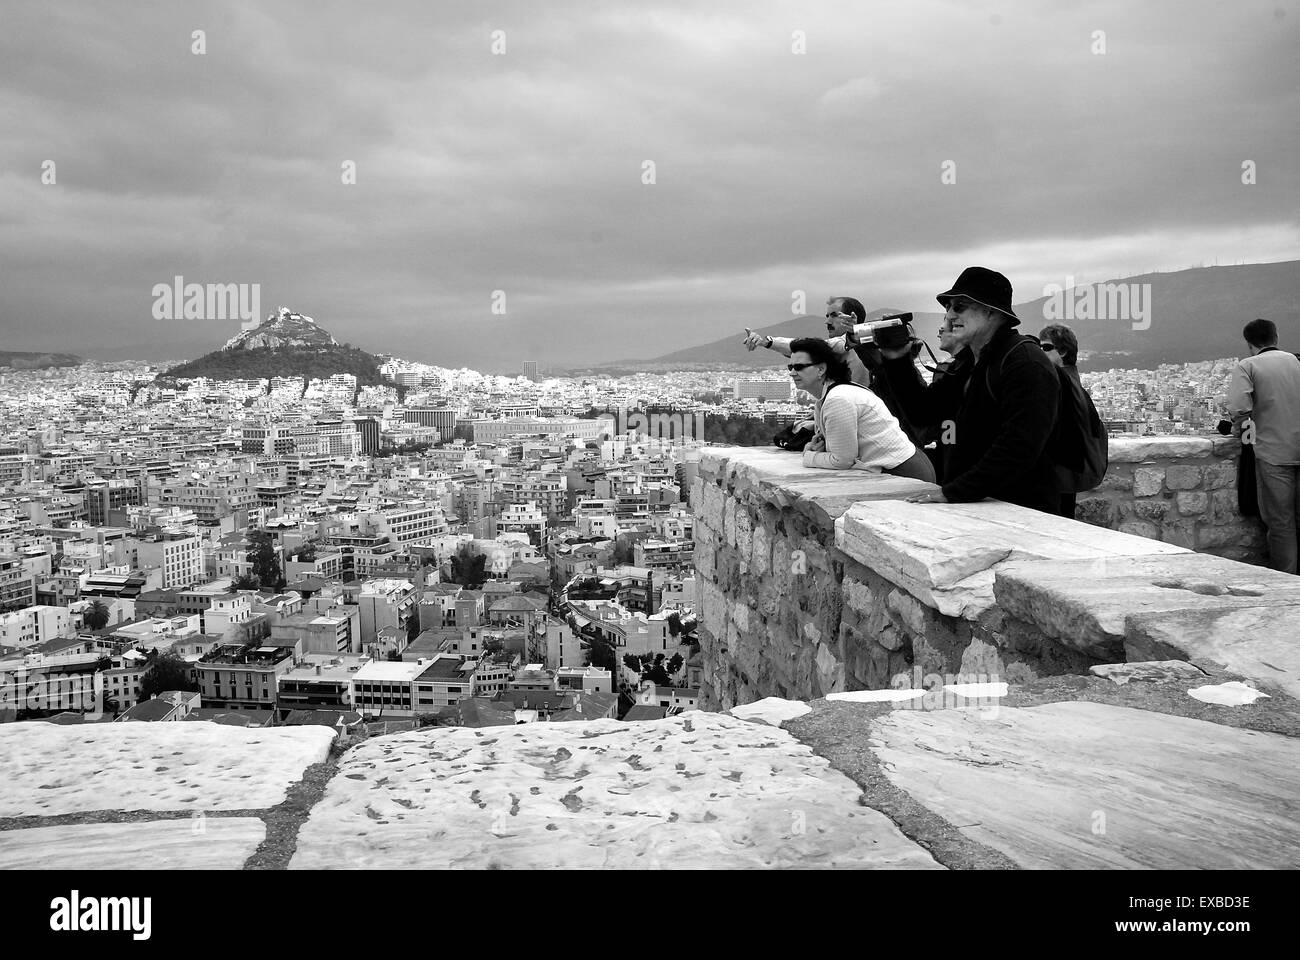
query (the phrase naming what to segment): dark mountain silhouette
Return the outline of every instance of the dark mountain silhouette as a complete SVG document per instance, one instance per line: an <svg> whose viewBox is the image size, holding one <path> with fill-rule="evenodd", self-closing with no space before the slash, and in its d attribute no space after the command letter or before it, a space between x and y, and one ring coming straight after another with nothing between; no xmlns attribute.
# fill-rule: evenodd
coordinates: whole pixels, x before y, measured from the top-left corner
<svg viewBox="0 0 1300 960"><path fill-rule="evenodd" d="M0 367L6 367L16 370L32 370L83 365L86 361L82 358L71 354L12 351L6 351L0 350Z"/></svg>
<svg viewBox="0 0 1300 960"><path fill-rule="evenodd" d="M261 323L249 326L227 342L221 349L174 367L160 374L157 380L163 382L204 377L219 380L285 377L323 379L335 374L350 374L356 377L359 385L377 385L381 383L378 358L349 344L340 344L311 318L282 307Z"/></svg>

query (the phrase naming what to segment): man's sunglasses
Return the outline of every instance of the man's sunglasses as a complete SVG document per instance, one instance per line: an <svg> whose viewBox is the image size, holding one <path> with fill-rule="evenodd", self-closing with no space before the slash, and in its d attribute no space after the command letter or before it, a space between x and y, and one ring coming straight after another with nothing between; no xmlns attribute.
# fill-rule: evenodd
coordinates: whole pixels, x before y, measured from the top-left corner
<svg viewBox="0 0 1300 960"><path fill-rule="evenodd" d="M974 302L964 298L955 297L949 299L945 305L946 309L950 309L959 314L963 313L973 306Z"/></svg>
<svg viewBox="0 0 1300 960"><path fill-rule="evenodd" d="M815 365L817 363L793 363L791 364L787 364L787 369L791 372L796 372Z"/></svg>
<svg viewBox="0 0 1300 960"><path fill-rule="evenodd" d="M1042 350L1045 352L1052 352L1056 350L1055 346L1053 344L1048 342L1045 342L1040 345Z"/></svg>

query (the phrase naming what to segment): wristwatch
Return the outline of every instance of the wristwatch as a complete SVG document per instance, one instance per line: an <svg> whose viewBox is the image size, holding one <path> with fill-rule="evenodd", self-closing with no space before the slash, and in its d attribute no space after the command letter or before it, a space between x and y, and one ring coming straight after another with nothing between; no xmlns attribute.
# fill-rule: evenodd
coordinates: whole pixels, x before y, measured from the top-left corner
<svg viewBox="0 0 1300 960"><path fill-rule="evenodd" d="M766 340L765 349L771 349L774 341L770 335L766 335Z"/></svg>

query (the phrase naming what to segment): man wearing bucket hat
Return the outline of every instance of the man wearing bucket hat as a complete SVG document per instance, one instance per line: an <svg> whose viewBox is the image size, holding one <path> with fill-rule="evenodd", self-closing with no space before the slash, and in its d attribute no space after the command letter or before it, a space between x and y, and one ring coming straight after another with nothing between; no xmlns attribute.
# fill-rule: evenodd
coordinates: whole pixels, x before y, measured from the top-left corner
<svg viewBox="0 0 1300 960"><path fill-rule="evenodd" d="M1060 387L1053 365L1038 345L1015 331L1020 322L1012 307L1012 287L1006 276L982 266L964 269L951 289L936 296L957 341L970 348L975 361L968 378L945 378L927 386L917 377L908 346L883 351L883 371L908 418L919 426L948 424L952 442L945 446L942 492L912 496L913 502L966 502L994 498L1053 513L1059 509L1059 497L1046 447L1057 417Z"/></svg>

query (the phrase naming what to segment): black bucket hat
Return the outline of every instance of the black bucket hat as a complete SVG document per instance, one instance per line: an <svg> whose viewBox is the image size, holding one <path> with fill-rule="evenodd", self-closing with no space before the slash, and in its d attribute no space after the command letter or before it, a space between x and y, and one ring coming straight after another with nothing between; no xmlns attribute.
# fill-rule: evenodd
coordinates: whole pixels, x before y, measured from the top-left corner
<svg viewBox="0 0 1300 960"><path fill-rule="evenodd" d="M1014 313L1012 307L1012 287L1010 281L1002 274L984 267L975 266L964 269L951 289L936 296L938 302L947 309L949 299L961 296L987 307L998 311L1010 318L1010 326L1017 326L1021 321Z"/></svg>

